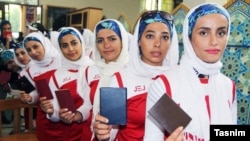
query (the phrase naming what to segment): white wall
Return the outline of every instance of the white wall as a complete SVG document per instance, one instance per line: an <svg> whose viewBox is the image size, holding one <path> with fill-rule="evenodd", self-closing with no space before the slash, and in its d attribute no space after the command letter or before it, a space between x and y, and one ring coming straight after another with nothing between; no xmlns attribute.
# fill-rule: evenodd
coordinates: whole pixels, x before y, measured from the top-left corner
<svg viewBox="0 0 250 141"><path fill-rule="evenodd" d="M197 5L207 2L212 2L217 3L223 5L227 3L227 1L230 1L228 0L183 0L183 2L186 6L190 8L190 9L196 6Z"/></svg>

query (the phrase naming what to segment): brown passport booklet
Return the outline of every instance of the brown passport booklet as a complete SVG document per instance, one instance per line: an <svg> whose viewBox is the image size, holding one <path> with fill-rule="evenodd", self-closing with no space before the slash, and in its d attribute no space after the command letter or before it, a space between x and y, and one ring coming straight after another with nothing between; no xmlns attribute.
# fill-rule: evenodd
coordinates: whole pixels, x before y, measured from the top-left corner
<svg viewBox="0 0 250 141"><path fill-rule="evenodd" d="M35 88L32 84L27 78L26 76L22 76L22 77L15 81L14 83L18 88L18 89L27 92L25 93L29 93L34 90L35 90Z"/></svg>
<svg viewBox="0 0 250 141"><path fill-rule="evenodd" d="M48 99L53 99L53 96L49 87L48 83L46 79L38 79L40 80L35 80L36 87L38 92L41 98L42 97L46 97Z"/></svg>
<svg viewBox="0 0 250 141"><path fill-rule="evenodd" d="M174 131L177 127L182 126L185 128L191 120L190 116L177 105L167 94L163 94L163 95L148 112L149 112L149 116L150 114L158 123L160 125L170 134Z"/></svg>
<svg viewBox="0 0 250 141"><path fill-rule="evenodd" d="M11 72L5 71L0 71L0 84L8 83L8 81L9 81L11 76Z"/></svg>
<svg viewBox="0 0 250 141"><path fill-rule="evenodd" d="M111 87L101 87L100 90L100 115L101 115L109 119L109 123L107 124L118 125L126 125L127 121L127 88Z"/></svg>
<svg viewBox="0 0 250 141"><path fill-rule="evenodd" d="M76 112L76 110L73 99L69 90L67 89L62 89L55 91L55 92L60 108L67 108L74 113Z"/></svg>

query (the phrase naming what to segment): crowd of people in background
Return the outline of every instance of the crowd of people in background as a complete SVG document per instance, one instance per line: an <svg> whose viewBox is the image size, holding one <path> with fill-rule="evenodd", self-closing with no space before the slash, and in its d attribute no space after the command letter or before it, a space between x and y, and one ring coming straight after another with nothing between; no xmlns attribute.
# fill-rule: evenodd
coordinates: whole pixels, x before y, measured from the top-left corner
<svg viewBox="0 0 250 141"><path fill-rule="evenodd" d="M175 141L192 140L191 136L196 139L209 141L209 124L237 124L235 86L234 82L219 72L222 67L221 59L228 41L230 30L230 17L227 11L220 5L213 3L205 3L197 6L190 10L185 18L183 30L184 53L180 58L178 40L173 16L166 11L146 11L139 17L133 33L129 33L120 22L114 19L104 19L97 23L93 31L86 29L79 30L73 27L62 27L57 31L47 31L41 23L33 23L26 26L28 35L20 33L20 38L14 39L11 34L11 23L3 20L0 26L1 33L0 40L1 72L10 72L10 80L0 84L0 99L6 99L7 95L14 95L19 97L22 102L37 105L34 118L37 137L39 141L91 141L102 140L113 141L117 140L122 141ZM171 133L167 132L160 124L154 121L148 112L163 94L167 94L192 118L187 127L179 126ZM127 87L127 125L109 125L109 119L100 114L100 91L101 87ZM28 93L17 88L13 83L24 75L36 88L36 82L45 79L54 99L49 99L45 96L40 96L41 92L36 89ZM56 91L68 89L74 102L75 112L65 108L61 108L56 95ZM5 124L12 121L3 115L2 119Z"/></svg>

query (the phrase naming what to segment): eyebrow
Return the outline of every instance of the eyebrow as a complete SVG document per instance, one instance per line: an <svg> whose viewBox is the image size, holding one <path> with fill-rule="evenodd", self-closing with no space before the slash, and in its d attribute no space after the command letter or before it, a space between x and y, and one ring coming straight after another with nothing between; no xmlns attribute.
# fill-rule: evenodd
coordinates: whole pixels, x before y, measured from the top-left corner
<svg viewBox="0 0 250 141"><path fill-rule="evenodd" d="M148 30L144 32L147 33L152 33L150 32L155 33L155 31L153 30ZM167 31L162 31L161 34L171 34Z"/></svg>

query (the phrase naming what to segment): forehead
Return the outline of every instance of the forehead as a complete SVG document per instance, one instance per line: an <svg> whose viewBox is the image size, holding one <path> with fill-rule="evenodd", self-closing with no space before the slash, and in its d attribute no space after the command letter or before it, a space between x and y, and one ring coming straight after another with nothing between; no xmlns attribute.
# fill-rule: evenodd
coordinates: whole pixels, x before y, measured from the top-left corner
<svg viewBox="0 0 250 141"><path fill-rule="evenodd" d="M162 30L160 31L165 32L169 31L169 27L164 23L160 22L155 22L148 24L145 29L144 31L149 30Z"/></svg>
<svg viewBox="0 0 250 141"><path fill-rule="evenodd" d="M117 32L112 31L114 30L108 29L102 29L97 33L97 37L105 37L113 35L118 36L116 33Z"/></svg>
<svg viewBox="0 0 250 141"><path fill-rule="evenodd" d="M75 39L79 40L79 38L72 34L67 34L63 36L61 40L62 43L62 41L73 40L77 40Z"/></svg>

